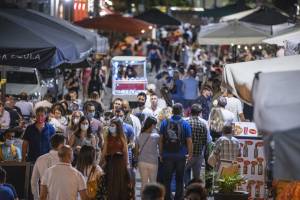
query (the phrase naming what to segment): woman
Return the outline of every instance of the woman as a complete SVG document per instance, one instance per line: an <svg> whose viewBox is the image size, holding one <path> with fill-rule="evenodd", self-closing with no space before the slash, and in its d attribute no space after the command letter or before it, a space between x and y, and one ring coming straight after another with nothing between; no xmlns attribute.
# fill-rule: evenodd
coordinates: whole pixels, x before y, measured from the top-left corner
<svg viewBox="0 0 300 200"><path fill-rule="evenodd" d="M130 184L130 179L129 174L127 169L128 165L128 147L123 128L122 123L120 119L114 118L111 122L109 127L107 136L105 137L103 151L101 160L101 164L104 166L104 170L106 175L107 195L107 200L129 200L134 198L132 194L133 194L132 189L133 189Z"/></svg>
<svg viewBox="0 0 300 200"><path fill-rule="evenodd" d="M148 117L145 122L140 134L138 138L138 147L139 151L138 164L138 168L141 176L142 182L142 191L145 185L146 184L152 182L156 182L156 179L158 167L158 160L159 154L158 150L159 138L159 134L155 131L156 129L157 122L156 118L152 117Z"/></svg>
<svg viewBox="0 0 300 200"><path fill-rule="evenodd" d="M100 97L100 91L103 87L102 85L102 81L99 74L99 70L98 68L94 68L92 72L91 79L89 82L88 87L88 96L90 96L93 92L97 92L99 95Z"/></svg>
<svg viewBox="0 0 300 200"><path fill-rule="evenodd" d="M49 123L52 124L55 129L56 133L60 134L66 137L66 129L68 122L67 118L63 116L64 111L63 111L61 107L57 106L52 110L52 115Z"/></svg>
<svg viewBox="0 0 300 200"><path fill-rule="evenodd" d="M71 118L68 126L66 130L66 134L67 140L68 142L70 138L72 134L73 133L80 127L78 127L80 119L83 115L84 114L80 111L74 111L71 116Z"/></svg>
<svg viewBox="0 0 300 200"><path fill-rule="evenodd" d="M96 164L96 151L94 147L90 146L84 145L80 150L77 161L76 168L82 173L85 178L87 185L87 191L89 199L96 199L97 190L98 190L102 189L97 185L104 182L100 180L102 179L103 172L100 166ZM104 185L100 186L103 187L103 186Z"/></svg>
<svg viewBox="0 0 300 200"><path fill-rule="evenodd" d="M83 116L82 116L79 121L78 129L72 134L69 141L69 145L73 148L75 155L79 155L78 154L82 146L85 145L94 146L92 147L96 148L96 139L94 135L92 135L91 126L90 127L90 122L87 117Z"/></svg>

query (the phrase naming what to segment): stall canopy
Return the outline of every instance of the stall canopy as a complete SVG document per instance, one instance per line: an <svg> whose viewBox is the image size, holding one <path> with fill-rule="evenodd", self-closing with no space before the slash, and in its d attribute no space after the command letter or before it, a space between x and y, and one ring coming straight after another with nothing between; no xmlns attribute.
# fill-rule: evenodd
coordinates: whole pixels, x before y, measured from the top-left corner
<svg viewBox="0 0 300 200"><path fill-rule="evenodd" d="M164 13L157 9L151 9L149 10L144 12L139 15L135 16L136 19L139 19L148 22L152 24L155 24L160 26L169 25L180 25L181 23L180 21L173 17L169 15Z"/></svg>
<svg viewBox="0 0 300 200"><path fill-rule="evenodd" d="M63 22L57 23L58 19L51 19L51 17L42 15L33 11L29 10L14 8L0 8L0 26L3 27L0 31L0 65L4 65L28 67L36 67L40 69L47 69L56 67L63 64L73 64L82 63L86 64L85 59L94 46L91 40L87 39L82 30L74 31L76 27L72 31L72 25L64 26Z"/></svg>
<svg viewBox="0 0 300 200"><path fill-rule="evenodd" d="M265 6L261 6L260 9L259 9L244 17L239 20L245 22L258 24L267 25L273 25L282 24L288 22L289 16L276 8Z"/></svg>
<svg viewBox="0 0 300 200"><path fill-rule="evenodd" d="M269 38L262 41L269 44L275 44L279 46L285 46L285 42L288 41L295 43L300 44L300 28L299 26L294 28L289 29L270 38Z"/></svg>
<svg viewBox="0 0 300 200"><path fill-rule="evenodd" d="M232 88L235 95L245 102L249 104L253 104L251 91L254 77L255 77L256 73L261 72L265 73L266 72L280 72L289 71L300 70L300 55L296 55L294 56L288 56L276 58L246 62L231 64L227 64L224 69L223 74L223 81L222 83L224 86ZM273 92L275 99L277 93L282 92L276 89ZM293 82L294 84L298 82ZM285 97L288 98L290 97Z"/></svg>
<svg viewBox="0 0 300 200"><path fill-rule="evenodd" d="M221 18L221 17L233 14L239 12L251 9L251 8L245 5L245 1L241 0L238 0L237 3L228 5L226 6L210 9L205 10L205 11L200 13L200 16L205 17Z"/></svg>
<svg viewBox="0 0 300 200"><path fill-rule="evenodd" d="M298 83L300 82L300 68L290 71L272 72L265 72L258 74L254 80L252 91L254 106L254 119L258 129L266 133L264 139L266 156L269 167L273 173L273 178L276 180L300 180L300 161L298 157L300 150L299 146L300 136L300 88ZM282 68L289 67L282 62ZM293 59L300 56L296 56L293 58L289 56Z"/></svg>
<svg viewBox="0 0 300 200"><path fill-rule="evenodd" d="M257 8L251 9L243 11L228 15L224 16L220 18L219 22L224 22L234 20L238 20L244 17L249 15L250 14L251 14L256 11L260 9L259 7Z"/></svg>
<svg viewBox="0 0 300 200"><path fill-rule="evenodd" d="M130 17L125 17L119 14L110 14L112 15L107 15L99 17L91 18L87 18L80 21L75 22L75 24L85 28L94 29L96 29L108 31L122 33L128 33L132 35L139 35L144 33L150 31L153 26L153 25L147 22L137 19Z"/></svg>
<svg viewBox="0 0 300 200"><path fill-rule="evenodd" d="M208 25L202 28L202 29L198 35L198 43L201 45L220 45L241 44L250 44L261 43L261 41L269 36L268 34L260 31L256 29L252 26L246 23L237 21L229 21L231 22L217 23L219 24Z"/></svg>

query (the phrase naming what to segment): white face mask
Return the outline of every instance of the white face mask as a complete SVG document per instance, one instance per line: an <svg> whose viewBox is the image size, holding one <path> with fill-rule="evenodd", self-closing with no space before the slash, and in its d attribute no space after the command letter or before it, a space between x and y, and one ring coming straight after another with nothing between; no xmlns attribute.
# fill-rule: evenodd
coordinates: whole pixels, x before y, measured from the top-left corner
<svg viewBox="0 0 300 200"><path fill-rule="evenodd" d="M81 118L74 118L73 121L74 124L77 125L79 123L80 119Z"/></svg>
<svg viewBox="0 0 300 200"><path fill-rule="evenodd" d="M116 134L116 127L109 127L109 131L112 135L113 136L117 135Z"/></svg>
<svg viewBox="0 0 300 200"><path fill-rule="evenodd" d="M81 124L80 128L82 129L80 130L87 131L89 127L89 125L87 124Z"/></svg>

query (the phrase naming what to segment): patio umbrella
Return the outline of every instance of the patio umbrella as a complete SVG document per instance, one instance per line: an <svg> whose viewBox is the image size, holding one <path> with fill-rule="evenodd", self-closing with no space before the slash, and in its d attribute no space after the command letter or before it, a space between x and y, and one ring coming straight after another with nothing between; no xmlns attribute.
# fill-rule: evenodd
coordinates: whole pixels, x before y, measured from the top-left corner
<svg viewBox="0 0 300 200"><path fill-rule="evenodd" d="M113 14L109 15L106 15L101 17L89 18L84 19L80 21L75 22L75 24L85 28L94 29L106 30L107 31L123 33L128 33L132 35L139 35L150 30L152 25L152 24L146 22L141 20L135 19L131 17L125 17L121 15L117 14Z"/></svg>
<svg viewBox="0 0 300 200"><path fill-rule="evenodd" d="M203 28L198 35L198 43L201 45L215 45L246 44L251 44L260 43L261 41L269 36L268 34L255 29L248 24L243 22L235 21L229 21L231 22L227 22L210 25L203 27Z"/></svg>
<svg viewBox="0 0 300 200"><path fill-rule="evenodd" d="M181 22L175 18L169 15L164 13L157 9L151 9L149 10L144 12L139 15L135 16L136 19L138 19L154 24L161 26L170 25L175 25L177 26L181 24Z"/></svg>
<svg viewBox="0 0 300 200"><path fill-rule="evenodd" d="M54 23L46 18L42 18L42 16L37 14L33 11L23 9L11 8L13 9L4 8L0 8L0 26L3 27L0 31L0 65L6 65L28 67L35 67L41 69L45 69L54 68L65 63L79 63L84 61L88 54L92 49L93 45L91 41L89 41L82 35L58 23Z"/></svg>

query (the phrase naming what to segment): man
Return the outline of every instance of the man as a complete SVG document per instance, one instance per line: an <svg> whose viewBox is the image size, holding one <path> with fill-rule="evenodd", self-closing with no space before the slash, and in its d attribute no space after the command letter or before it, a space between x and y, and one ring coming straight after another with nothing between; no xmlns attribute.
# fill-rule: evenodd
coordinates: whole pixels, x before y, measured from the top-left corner
<svg viewBox="0 0 300 200"><path fill-rule="evenodd" d="M184 172L186 160L186 156L188 153L188 160L191 160L193 151L192 149L191 128L187 121L182 120L183 108L180 103L173 104L173 116L169 119L164 120L161 125L160 130L160 135L161 135L159 144L160 148L160 155L162 163L164 176L163 181L164 185L166 189L166 193L165 200L171 200L171 194L170 185L173 173L175 173L176 177L176 187L175 200L181 200L183 197L183 186Z"/></svg>
<svg viewBox="0 0 300 200"><path fill-rule="evenodd" d="M89 119L92 132L96 137L97 139L97 146L101 148L103 143L102 128L102 123L97 119L95 119L95 115L96 111L95 105L92 103L90 102L86 104L85 110L85 114L87 117Z"/></svg>
<svg viewBox="0 0 300 200"><path fill-rule="evenodd" d="M6 180L6 172L1 166L0 169L0 199L3 200L15 200L14 192L13 191L9 186L5 184Z"/></svg>
<svg viewBox="0 0 300 200"><path fill-rule="evenodd" d="M9 127L15 127L19 126L19 124L21 120L22 116L20 115L16 109L16 108L11 100L7 100L5 103L5 110L9 113L10 117L10 123Z"/></svg>
<svg viewBox="0 0 300 200"><path fill-rule="evenodd" d="M201 92L201 96L198 98L196 102L201 105L202 109L202 118L206 120L208 120L211 107L212 103L211 101L212 91L211 87L206 85L207 86L204 86Z"/></svg>
<svg viewBox="0 0 300 200"><path fill-rule="evenodd" d="M145 105L147 107L151 109L151 95L155 93L157 97L157 106L161 109L167 107L167 104L165 100L161 98L159 98L159 95L155 92L156 90L156 85L154 84L148 84L147 87L147 99Z"/></svg>
<svg viewBox="0 0 300 200"><path fill-rule="evenodd" d="M140 92L137 96L138 102L138 107L134 109L132 110L134 111L132 111L134 115L135 115L140 118L141 123L149 116L153 116L152 113L152 112L149 108L145 107L145 105L147 97L145 93L144 92Z"/></svg>
<svg viewBox="0 0 300 200"><path fill-rule="evenodd" d="M42 178L41 183L41 189L40 200L76 200L79 192L81 200L88 200L87 193L87 187L83 175L71 165L73 158L73 152L71 147L65 145L60 148L58 152L59 163L53 166L46 170Z"/></svg>
<svg viewBox="0 0 300 200"><path fill-rule="evenodd" d="M33 105L32 103L28 101L28 97L27 93L23 92L20 95L20 101L16 102L16 106L20 109L23 117L31 117L33 113Z"/></svg>
<svg viewBox="0 0 300 200"><path fill-rule="evenodd" d="M225 107L225 109L229 110L230 111L234 114L234 122L242 121L243 123L245 120L245 119L244 115L241 101L237 98L233 96L233 92L232 89L227 88L225 93L224 96L226 97L227 103Z"/></svg>
<svg viewBox="0 0 300 200"><path fill-rule="evenodd" d="M161 111L161 109L162 108L158 107L158 96L154 93L153 92L150 96L150 103L151 101L150 109L152 112L152 114L156 119ZM165 107L167 107L166 105Z"/></svg>
<svg viewBox="0 0 300 200"><path fill-rule="evenodd" d="M237 138L233 137L233 129L232 125L234 121L233 115L225 115L227 116L223 116L224 120L223 132L223 136L218 139L215 144L215 148L214 148L213 152L216 158L218 158L217 163L217 165L219 165L221 160L227 160L234 161L238 158L237 157L241 156L241 149L239 141Z"/></svg>
<svg viewBox="0 0 300 200"><path fill-rule="evenodd" d="M39 182L46 170L51 167L59 163L58 151L61 147L65 145L65 139L63 135L56 134L51 137L51 143L52 151L51 149L49 153L43 155L38 158L34 166L31 179L31 187L32 193L34 197L34 200L39 200L40 196L39 195Z"/></svg>
<svg viewBox="0 0 300 200"><path fill-rule="evenodd" d="M20 149L16 146L15 147L13 138L15 133L14 134L14 130L10 129L8 129L3 133L4 143L0 145L0 161L21 161L21 153Z"/></svg>
<svg viewBox="0 0 300 200"><path fill-rule="evenodd" d="M158 183L150 183L145 186L143 191L142 192L142 200L164 200L165 193L165 189L164 186Z"/></svg>
<svg viewBox="0 0 300 200"><path fill-rule="evenodd" d="M193 104L191 108L191 117L186 121L190 124L192 131L193 155L192 159L188 162L185 171L185 184L187 184L190 180L190 173L192 168L192 170L194 179L199 179L200 177L200 173L202 165L203 157L204 150L207 143L208 132L207 131L206 124L202 121L199 118L200 115L202 110L201 106L198 104Z"/></svg>
<svg viewBox="0 0 300 200"><path fill-rule="evenodd" d="M33 162L35 162L38 157L49 152L50 150L50 140L51 136L55 134L55 130L53 126L46 122L46 112L44 108L40 107L36 109L36 122L28 126L25 131L23 138L22 151L22 161Z"/></svg>
<svg viewBox="0 0 300 200"><path fill-rule="evenodd" d="M188 77L182 80L183 82L183 90L185 103L184 107L187 108L195 102L198 97L198 86L199 84L197 80L195 79L196 75L196 71L192 68L191 67L188 71Z"/></svg>
<svg viewBox="0 0 300 200"><path fill-rule="evenodd" d="M204 187L199 183L193 183L191 184L186 188L185 199L202 200L207 200L207 193Z"/></svg>
<svg viewBox="0 0 300 200"><path fill-rule="evenodd" d="M4 109L4 106L2 102L0 102L0 129L8 129L10 125L11 120L9 112Z"/></svg>
<svg viewBox="0 0 300 200"><path fill-rule="evenodd" d="M103 111L103 106L99 95L98 92L93 92L90 95L90 99L84 104L84 108L86 108L87 104L88 103L92 103L95 107L95 114L94 118L99 119L100 119L100 117L104 110Z"/></svg>
<svg viewBox="0 0 300 200"><path fill-rule="evenodd" d="M123 121L128 124L132 126L134 131L134 141L138 137L141 131L141 125L140 121L136 116L131 114L131 109L128 101L127 100L123 100L122 107L124 111L124 117Z"/></svg>
<svg viewBox="0 0 300 200"><path fill-rule="evenodd" d="M119 98L117 98L113 100L112 105L112 111L114 114L115 110L122 108L123 99Z"/></svg>

